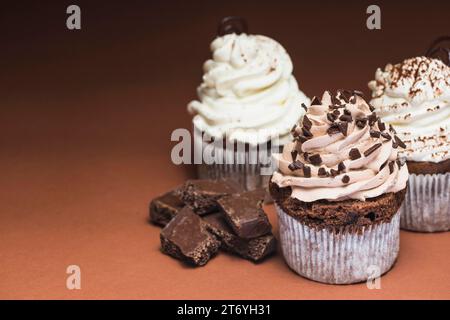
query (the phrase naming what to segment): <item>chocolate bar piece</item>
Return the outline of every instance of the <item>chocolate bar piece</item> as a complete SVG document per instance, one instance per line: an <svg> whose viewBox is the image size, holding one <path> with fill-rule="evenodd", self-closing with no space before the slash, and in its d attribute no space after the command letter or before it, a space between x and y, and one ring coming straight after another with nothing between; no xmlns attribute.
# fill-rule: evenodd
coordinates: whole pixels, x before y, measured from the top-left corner
<svg viewBox="0 0 450 320"><path fill-rule="evenodd" d="M272 233L251 239L243 239L238 237L229 226L224 217L222 212L216 212L204 216L203 219L207 224L207 228L221 240L223 249L230 252L252 261L257 262L265 258L276 250L276 240Z"/></svg>
<svg viewBox="0 0 450 320"><path fill-rule="evenodd" d="M160 233L161 246L164 253L195 266L201 266L206 264L217 252L221 244L219 240L211 233L207 229L206 223L196 214L190 208L185 207L172 219Z"/></svg>
<svg viewBox="0 0 450 320"><path fill-rule="evenodd" d="M234 231L239 237L247 239L254 238L267 234L271 231L271 225L262 207L263 200L262 193L258 190L253 191L238 193L223 197L217 201L227 221Z"/></svg>
<svg viewBox="0 0 450 320"><path fill-rule="evenodd" d="M231 181L223 180L189 180L179 189L178 193L182 201L193 209L197 214L202 215L218 210L217 200L224 196L241 191L239 187Z"/></svg>
<svg viewBox="0 0 450 320"><path fill-rule="evenodd" d="M181 199L177 196L175 191L171 191L152 200L150 204L150 221L155 224L163 227L176 216L179 211L185 206Z"/></svg>

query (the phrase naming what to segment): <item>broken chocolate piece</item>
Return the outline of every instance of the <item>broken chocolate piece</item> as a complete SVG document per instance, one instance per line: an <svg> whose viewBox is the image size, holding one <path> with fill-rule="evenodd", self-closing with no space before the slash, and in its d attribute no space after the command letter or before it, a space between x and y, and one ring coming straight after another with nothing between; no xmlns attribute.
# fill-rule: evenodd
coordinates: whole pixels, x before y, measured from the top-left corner
<svg viewBox="0 0 450 320"><path fill-rule="evenodd" d="M331 169L330 171L330 175L333 177L337 176L338 174L339 176L339 171L334 169Z"/></svg>
<svg viewBox="0 0 450 320"><path fill-rule="evenodd" d="M208 231L205 222L189 208L185 207L171 220L161 232L160 236L162 252L176 258L195 266L201 266L206 264L217 252L221 243L213 234Z"/></svg>
<svg viewBox="0 0 450 320"><path fill-rule="evenodd" d="M310 131L310 130L304 127L302 127L302 132L304 136L308 139L312 138L313 136L313 135Z"/></svg>
<svg viewBox="0 0 450 320"><path fill-rule="evenodd" d="M351 160L355 160L361 157L360 151L356 148L352 148L349 153L349 156Z"/></svg>
<svg viewBox="0 0 450 320"><path fill-rule="evenodd" d="M327 175L327 172L325 168L324 167L320 167L318 170L318 176L321 176L322 177Z"/></svg>
<svg viewBox="0 0 450 320"><path fill-rule="evenodd" d="M302 122L304 128L308 129L309 130L311 129L312 125L312 123L309 118L305 115L304 116Z"/></svg>
<svg viewBox="0 0 450 320"><path fill-rule="evenodd" d="M202 219L206 222L208 230L218 237L221 241L223 249L227 251L238 255L246 259L256 262L261 260L276 251L276 240L272 233L251 239L245 239L238 237L227 223L225 218L221 212L216 212L207 215Z"/></svg>
<svg viewBox="0 0 450 320"><path fill-rule="evenodd" d="M338 170L341 172L345 170L346 168L346 167L342 161L338 164Z"/></svg>
<svg viewBox="0 0 450 320"><path fill-rule="evenodd" d="M356 126L361 129L365 127L367 122L367 119L365 118L360 118L362 119L357 119L356 122Z"/></svg>
<svg viewBox="0 0 450 320"><path fill-rule="evenodd" d="M295 161L297 157L298 153L298 152L297 150L293 150L292 152L291 150L291 156L293 161Z"/></svg>
<svg viewBox="0 0 450 320"><path fill-rule="evenodd" d="M303 163L301 161L297 160L292 163L288 165L288 168L292 171L293 171L303 168Z"/></svg>
<svg viewBox="0 0 450 320"><path fill-rule="evenodd" d="M348 126L348 122L339 122L338 125L339 130L345 137L347 134Z"/></svg>
<svg viewBox="0 0 450 320"><path fill-rule="evenodd" d="M327 118L330 122L334 122L336 119L337 118L335 114L331 113L327 113Z"/></svg>
<svg viewBox="0 0 450 320"><path fill-rule="evenodd" d="M261 236L270 232L272 227L265 212L263 211L262 206L263 199L260 197L260 193L255 193L255 191L247 191L249 192L238 193L224 197L218 200L218 203L227 221L234 231L239 237L247 239Z"/></svg>
<svg viewBox="0 0 450 320"><path fill-rule="evenodd" d="M348 182L349 184L350 179L351 178L347 175L344 175L342 179L342 182L347 184Z"/></svg>
<svg viewBox="0 0 450 320"><path fill-rule="evenodd" d="M181 199L177 196L175 191L171 191L167 193L152 200L150 204L149 217L150 215L150 221L155 224L163 227L176 216L179 211L185 206Z"/></svg>
<svg viewBox="0 0 450 320"><path fill-rule="evenodd" d="M305 165L303 168L304 177L309 178L311 177L311 169L310 167Z"/></svg>
<svg viewBox="0 0 450 320"><path fill-rule="evenodd" d="M322 162L322 160L319 154L314 154L309 156L309 161L314 165L320 165Z"/></svg>
<svg viewBox="0 0 450 320"><path fill-rule="evenodd" d="M337 123L332 123L328 129L327 130L327 134L332 135L340 132L339 124Z"/></svg>
<svg viewBox="0 0 450 320"><path fill-rule="evenodd" d="M369 148L363 153L365 157L367 157L375 151L382 146L382 143L378 143L376 144L375 144Z"/></svg>
<svg viewBox="0 0 450 320"><path fill-rule="evenodd" d="M237 192L242 191L241 187L229 180L187 180L177 193L183 202L194 210L197 214L201 215L218 210L217 200L222 197Z"/></svg>

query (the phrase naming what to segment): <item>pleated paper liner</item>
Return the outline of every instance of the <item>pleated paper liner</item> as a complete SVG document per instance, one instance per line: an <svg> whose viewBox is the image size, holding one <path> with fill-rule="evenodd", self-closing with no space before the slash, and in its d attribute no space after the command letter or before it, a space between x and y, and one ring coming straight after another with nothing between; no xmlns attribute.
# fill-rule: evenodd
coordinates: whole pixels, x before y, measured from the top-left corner
<svg viewBox="0 0 450 320"><path fill-rule="evenodd" d="M404 203L400 209L401 215L401 228L407 230L423 232L431 232L446 231L450 230L450 172L443 174L410 174L409 179L409 184Z"/></svg>
<svg viewBox="0 0 450 320"><path fill-rule="evenodd" d="M396 213L390 222L377 224L366 227L359 233L352 232L344 227L337 233L326 229L316 230L305 225L283 211L279 206L275 204L279 218L280 234L280 240L284 257L289 267L303 277L328 284L348 284L366 281L372 274L375 267L380 276L390 270L395 263L399 250L399 222L400 214Z"/></svg>

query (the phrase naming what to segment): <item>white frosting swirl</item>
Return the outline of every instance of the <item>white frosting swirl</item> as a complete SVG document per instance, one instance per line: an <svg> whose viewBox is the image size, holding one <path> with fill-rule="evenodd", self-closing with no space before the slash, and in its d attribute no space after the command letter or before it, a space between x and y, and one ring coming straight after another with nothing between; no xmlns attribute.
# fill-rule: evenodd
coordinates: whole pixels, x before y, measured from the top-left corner
<svg viewBox="0 0 450 320"><path fill-rule="evenodd" d="M387 123L392 124L397 131L399 136L408 147L400 154L410 161L439 162L450 159L450 68L440 60L423 57L415 57L396 65L388 64L384 70L377 69L374 80L369 83L369 87L372 91L372 98L371 103L380 117Z"/></svg>
<svg viewBox="0 0 450 320"><path fill-rule="evenodd" d="M309 100L299 89L296 81L292 74L293 66L290 58L283 47L277 42L267 37L259 35L235 34L230 34L217 38L211 43L212 59L205 61L203 82L198 88L199 101L193 101L188 104L189 113L195 114L193 121L196 128L216 138L226 138L231 141L248 142L254 144L263 143L277 137L281 138L281 143L290 139L290 130L303 114L302 103L309 104Z"/></svg>

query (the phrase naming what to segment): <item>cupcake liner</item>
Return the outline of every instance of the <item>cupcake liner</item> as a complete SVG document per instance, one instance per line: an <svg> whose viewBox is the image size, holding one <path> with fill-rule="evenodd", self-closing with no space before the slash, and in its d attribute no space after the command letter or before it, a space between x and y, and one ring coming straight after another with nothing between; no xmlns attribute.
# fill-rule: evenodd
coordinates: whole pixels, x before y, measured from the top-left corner
<svg viewBox="0 0 450 320"><path fill-rule="evenodd" d="M402 229L414 231L427 232L446 231L450 230L450 172L443 174L437 174L427 175L419 174L410 174L408 190L403 204L400 209L401 215L400 225Z"/></svg>
<svg viewBox="0 0 450 320"><path fill-rule="evenodd" d="M316 230L303 224L283 211L279 206L275 205L278 213L280 229L280 240L284 257L289 267L302 276L317 281L330 284L348 284L366 281L372 274L374 266L378 268L380 275L386 273L394 265L399 249L399 222L400 214L396 213L389 223L382 223L363 228L362 233L353 233L347 228L343 227L337 232L333 232L326 229Z"/></svg>
<svg viewBox="0 0 450 320"><path fill-rule="evenodd" d="M196 165L198 179L218 179L225 178L234 180L240 184L245 190L254 190L260 188L268 188L268 184L273 170L271 170L272 165L271 161L270 150L267 150L270 163L266 164L254 164L254 157L248 149L244 151L227 151L227 157L233 159L233 163L229 164L215 164L217 163L208 164L204 163ZM209 148L213 148L213 153L217 152L224 153L224 149L209 145ZM277 146L278 150L282 150L282 146Z"/></svg>

